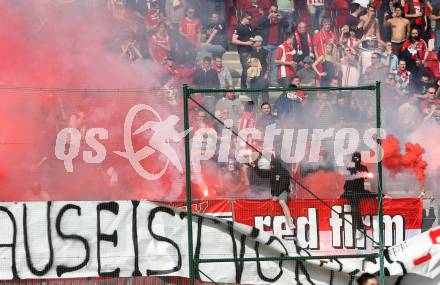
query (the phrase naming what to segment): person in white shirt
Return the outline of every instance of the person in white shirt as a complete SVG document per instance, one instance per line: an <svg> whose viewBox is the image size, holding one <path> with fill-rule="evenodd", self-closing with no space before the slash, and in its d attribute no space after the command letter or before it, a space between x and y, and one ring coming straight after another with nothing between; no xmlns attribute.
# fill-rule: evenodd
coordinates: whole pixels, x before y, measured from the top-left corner
<svg viewBox="0 0 440 285"><path fill-rule="evenodd" d="M421 115L417 106L417 94L411 94L407 102L404 103L399 107L398 112L398 116L402 129L409 130L413 129L419 124L421 119Z"/></svg>

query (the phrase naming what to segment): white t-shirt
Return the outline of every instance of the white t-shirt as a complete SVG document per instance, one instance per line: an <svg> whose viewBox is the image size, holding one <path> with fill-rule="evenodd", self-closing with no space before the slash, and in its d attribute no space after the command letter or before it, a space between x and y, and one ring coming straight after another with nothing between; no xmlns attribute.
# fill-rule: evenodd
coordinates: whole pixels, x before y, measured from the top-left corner
<svg viewBox="0 0 440 285"><path fill-rule="evenodd" d="M341 86L357 86L359 83L360 73L358 68L354 66L346 64L341 64L340 67L341 67L342 75L342 82Z"/></svg>

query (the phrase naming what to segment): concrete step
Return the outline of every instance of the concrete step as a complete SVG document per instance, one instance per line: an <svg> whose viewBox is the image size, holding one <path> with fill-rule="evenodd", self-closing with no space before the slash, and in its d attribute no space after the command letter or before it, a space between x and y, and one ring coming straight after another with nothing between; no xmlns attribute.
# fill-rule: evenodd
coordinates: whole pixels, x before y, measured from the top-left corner
<svg viewBox="0 0 440 285"><path fill-rule="evenodd" d="M238 52L234 51L230 51L226 52L223 56L223 60L225 61L234 60L239 62L239 57Z"/></svg>
<svg viewBox="0 0 440 285"><path fill-rule="evenodd" d="M226 67L232 72L233 70L241 73L242 68L240 62L232 61L223 61L223 65Z"/></svg>

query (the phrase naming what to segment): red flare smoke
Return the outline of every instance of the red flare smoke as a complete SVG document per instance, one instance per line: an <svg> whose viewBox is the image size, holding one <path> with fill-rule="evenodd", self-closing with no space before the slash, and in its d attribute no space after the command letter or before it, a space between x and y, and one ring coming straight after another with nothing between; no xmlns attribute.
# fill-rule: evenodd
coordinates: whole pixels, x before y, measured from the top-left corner
<svg viewBox="0 0 440 285"><path fill-rule="evenodd" d="M337 199L343 192L344 178L345 177L335 172L330 172L318 171L318 172L310 174L301 179L300 178L301 183L309 189L318 197L322 199ZM314 199L317 198L302 188L298 190L297 197L303 199Z"/></svg>
<svg viewBox="0 0 440 285"><path fill-rule="evenodd" d="M418 144L414 144L409 142L405 143L405 154L401 154L400 143L396 137L389 135L382 141L382 145L384 152L383 160L383 165L393 173L395 174L403 171L408 170L412 172L416 175L422 186L424 186L424 184L426 177L425 171L428 165L426 161L424 161L422 157L426 150Z"/></svg>
<svg viewBox="0 0 440 285"><path fill-rule="evenodd" d="M155 108L164 118L174 110L162 101L161 93L151 91L147 93L73 92L67 89L103 88L108 89L141 88L158 87L162 68L147 60L131 64L120 58L120 46L132 29L126 23L113 18L104 7L83 6L77 1L68 2L41 0L23 1L0 1L0 87L13 86L60 88L64 92L38 92L31 90L0 89L2 101L0 108L0 201L53 200L174 199L184 192L184 176L172 167L158 181L146 181L136 174L125 159L111 155L113 151L122 149L124 117L134 104L147 103ZM54 154L55 139L59 130L69 126L71 116L79 111L84 114L84 128L105 128L110 132L109 139L103 142L108 152L104 163L92 165L84 163L80 155L75 161L75 173L66 173L61 161L57 160ZM143 165L152 173L164 165L163 157L156 153L144 161ZM138 136L132 139L136 148L144 146L149 138ZM143 114L135 124L154 119L153 115ZM111 183L108 170L114 170L118 178ZM183 154L183 143L176 146L178 153ZM82 142L81 153L86 147Z"/></svg>

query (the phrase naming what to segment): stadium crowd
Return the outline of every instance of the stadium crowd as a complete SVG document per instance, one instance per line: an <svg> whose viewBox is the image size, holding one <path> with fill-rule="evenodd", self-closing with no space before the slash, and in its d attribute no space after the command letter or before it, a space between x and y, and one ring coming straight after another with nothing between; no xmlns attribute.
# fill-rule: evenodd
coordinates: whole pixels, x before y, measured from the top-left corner
<svg viewBox="0 0 440 285"><path fill-rule="evenodd" d="M403 119L404 127L414 127L420 118L424 120L436 120L440 117L438 80L440 76L438 58L440 43L440 2L432 3L428 0L371 0L310 0L304 1L290 0L108 0L115 18L127 23L127 32L121 41L121 55L131 61L150 58L163 66L165 73L161 83L165 86L176 87L184 83L203 88L235 88L231 72L221 61L226 50L238 53L241 66L240 88L256 88L300 86L354 86L373 83L382 79L385 93L393 106L400 106L398 112ZM319 96L299 92L280 96L275 104L276 113L281 117L295 111L299 106L314 105ZM327 107L332 109L340 98L341 103L356 107L348 96L321 99L330 103ZM223 110L216 110L216 104L220 101L218 97L204 96L204 104L219 115ZM250 98L257 106L269 101L268 93Z"/></svg>
<svg viewBox="0 0 440 285"><path fill-rule="evenodd" d="M384 115L387 130L408 134L425 122L439 123L440 119L440 77L438 57L440 44L440 1L418 0L313 0L302 1L295 0L109 0L109 9L115 18L126 25L126 30L121 38L120 55L129 62L150 59L163 67L163 74L159 83L170 90L164 98L172 107L178 104L178 91L183 83L202 88L224 88L232 90L223 94L198 94L194 96L207 110L192 105L192 124L194 128L213 127L219 134L224 126L209 115L214 114L223 122L232 118L232 129L238 132L242 129L255 127L264 133L266 126L274 123L283 128L326 128L333 126L363 129L375 127L376 114L374 96L354 96L354 93L337 91L319 92L290 91L281 93L274 98L267 93L236 94L234 87L249 88L323 86L353 86L373 84L382 80L382 105L387 111ZM319 155L319 163L302 162L289 168L293 171L298 171L301 177L318 170L335 170L333 155L324 149ZM241 66L239 82L235 83L233 73L222 61L226 52L236 54ZM225 169L246 173L248 168L232 161L224 165ZM240 176L242 183L248 185L258 180L256 176L249 181L249 174ZM261 141L251 141L262 150Z"/></svg>

